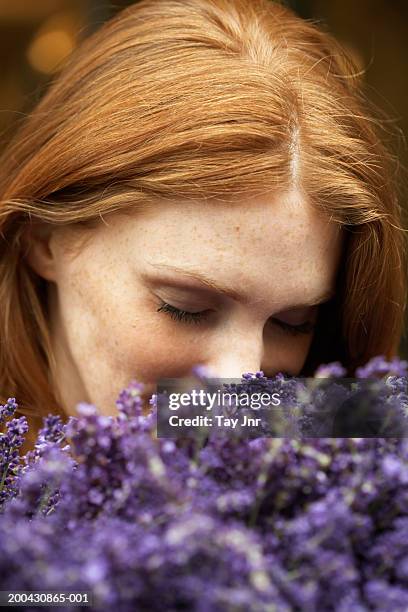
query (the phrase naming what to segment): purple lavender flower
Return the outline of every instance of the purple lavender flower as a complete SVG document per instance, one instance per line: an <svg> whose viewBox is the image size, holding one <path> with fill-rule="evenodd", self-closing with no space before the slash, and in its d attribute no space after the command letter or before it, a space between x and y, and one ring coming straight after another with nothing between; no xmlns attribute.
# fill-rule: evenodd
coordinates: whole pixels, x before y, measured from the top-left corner
<svg viewBox="0 0 408 612"><path fill-rule="evenodd" d="M13 418L6 423L6 433L0 433L0 510L3 503L11 498L17 493L18 487L18 480L22 470L22 466L20 460L20 448L24 441L24 435L28 430L27 418L23 416L18 418ZM7 404L2 407L2 418L4 419L13 415L17 406L13 398L8 400Z"/></svg>
<svg viewBox="0 0 408 612"><path fill-rule="evenodd" d="M406 437L235 438L224 435L210 435L200 446L193 440L171 440L156 437L156 404L149 416L142 415L141 386L134 380L117 400L118 416L102 416L93 404L78 404L77 415L64 424L52 414L45 418L33 453L20 459L18 452L28 427L24 417L12 419L16 405L14 398L2 412L7 431L0 438L0 467L3 480L0 520L0 590L80 590L93 592L95 610L195 610L199 612L297 610L309 612L334 611L406 610L408 606L408 441ZM390 374L384 384L357 388L363 394L362 403L402 418L407 389L403 362L392 361L392 369L379 360L362 373ZM337 382L317 378L315 387L303 390L312 420L324 415L325 401L342 403L349 393ZM287 401L296 402L297 382L281 374L270 381L259 372L246 374L237 389L285 389Z"/></svg>
<svg viewBox="0 0 408 612"><path fill-rule="evenodd" d="M331 378L344 377L346 374L346 369L342 366L340 362L336 361L328 364L319 366L316 371L314 375L317 378L326 378L333 377Z"/></svg>
<svg viewBox="0 0 408 612"><path fill-rule="evenodd" d="M136 416L138 417L142 415L143 400L141 395L144 387L142 383L132 380L126 389L122 390L116 402L116 405L120 412L127 417Z"/></svg>
<svg viewBox="0 0 408 612"><path fill-rule="evenodd" d="M389 361L383 356L378 356L373 358L365 365L356 369L356 374L357 378L368 378L383 377L387 375L392 376L403 377L408 375L408 362L404 360L400 360L397 356Z"/></svg>
<svg viewBox="0 0 408 612"><path fill-rule="evenodd" d="M4 422L6 418L7 418L13 415L18 406L16 402L15 398L8 398L8 399L5 405L0 405L0 424Z"/></svg>

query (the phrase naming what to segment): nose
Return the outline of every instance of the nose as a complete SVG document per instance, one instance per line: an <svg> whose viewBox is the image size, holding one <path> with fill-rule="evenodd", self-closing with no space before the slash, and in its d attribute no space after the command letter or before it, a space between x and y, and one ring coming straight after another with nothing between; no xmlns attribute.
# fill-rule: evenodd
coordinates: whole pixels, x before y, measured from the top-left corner
<svg viewBox="0 0 408 612"><path fill-rule="evenodd" d="M223 359L208 363L207 365L215 378L235 378L240 379L244 373L255 373L261 369L259 360L251 359L247 357L246 359Z"/></svg>
<svg viewBox="0 0 408 612"><path fill-rule="evenodd" d="M260 337L256 336L247 340L239 339L225 341L222 346L215 350L211 358L205 361L204 365L209 368L213 376L219 378L236 378L241 379L242 375L249 372L254 373L262 369L261 366L263 354L262 333Z"/></svg>

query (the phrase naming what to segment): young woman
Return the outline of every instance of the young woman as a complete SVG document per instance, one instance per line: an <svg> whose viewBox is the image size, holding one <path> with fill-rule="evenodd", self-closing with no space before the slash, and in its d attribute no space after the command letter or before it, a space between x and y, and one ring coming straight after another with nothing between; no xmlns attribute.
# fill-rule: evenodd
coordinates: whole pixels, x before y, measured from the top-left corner
<svg viewBox="0 0 408 612"><path fill-rule="evenodd" d="M0 388L2 401L14 396L35 433L47 413L74 414L77 401L94 402L104 414L115 414L115 398L133 378L145 383L146 400L160 378L186 376L194 364L208 365L218 377L241 377L243 372L263 370L269 377L281 370L293 375L312 375L318 364L340 359L349 373L375 355L395 356L401 336L406 295L406 261L400 205L396 183L397 159L386 146L382 120L365 98L361 75L351 57L330 35L279 4L265 0L142 0L121 12L75 50L36 108L24 121L0 162Z"/></svg>

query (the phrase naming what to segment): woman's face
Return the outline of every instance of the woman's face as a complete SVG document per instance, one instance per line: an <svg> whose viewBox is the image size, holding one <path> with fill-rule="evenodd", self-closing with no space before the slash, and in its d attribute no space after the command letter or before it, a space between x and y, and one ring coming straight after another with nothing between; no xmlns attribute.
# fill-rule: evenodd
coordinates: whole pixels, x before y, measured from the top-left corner
<svg viewBox="0 0 408 612"><path fill-rule="evenodd" d="M231 204L208 202L186 202L162 203L129 217L114 213L90 234L86 243L73 254L67 250L66 229L53 230L45 239L33 240L28 260L38 274L49 280L50 325L57 366L57 383L68 414L76 414L75 406L80 401L92 402L106 415L116 415L115 401L120 391L133 379L145 383L146 399L151 396L159 379L188 376L194 364L206 364L219 377L240 378L244 372L263 370L268 377L282 370L294 375L299 374L308 354L319 303L328 299L334 290L335 276L341 253L341 239L339 227L312 209L295 190L280 196L248 198ZM176 309L192 314L182 314L179 321Z"/></svg>

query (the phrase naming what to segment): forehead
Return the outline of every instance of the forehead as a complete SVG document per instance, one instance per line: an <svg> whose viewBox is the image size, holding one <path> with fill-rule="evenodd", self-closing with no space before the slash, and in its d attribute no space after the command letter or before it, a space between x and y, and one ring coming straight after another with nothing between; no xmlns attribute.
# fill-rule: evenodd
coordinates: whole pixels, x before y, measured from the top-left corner
<svg viewBox="0 0 408 612"><path fill-rule="evenodd" d="M271 196L246 197L229 203L212 201L185 201L161 202L145 211L126 217L119 215L111 217L104 229L104 245L114 244L124 261L169 262L177 266L199 268L219 281L225 280L239 287L243 284L259 296L262 290L280 302L290 291L292 300L314 290L320 291L330 287L340 259L342 242L339 226L330 220L328 216L315 210L297 191Z"/></svg>

